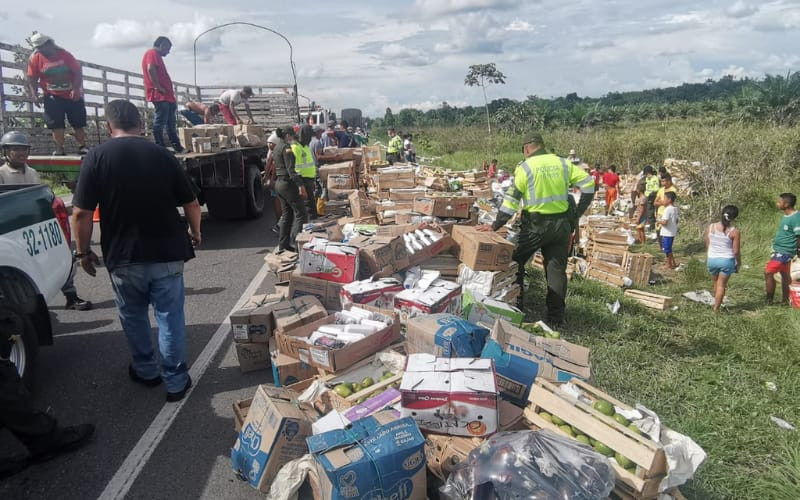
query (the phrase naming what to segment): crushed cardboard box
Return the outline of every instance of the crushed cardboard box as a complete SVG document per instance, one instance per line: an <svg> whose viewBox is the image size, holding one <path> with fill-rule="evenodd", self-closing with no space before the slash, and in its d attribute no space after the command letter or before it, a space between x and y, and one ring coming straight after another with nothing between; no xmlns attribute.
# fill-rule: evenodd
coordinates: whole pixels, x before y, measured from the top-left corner
<svg viewBox="0 0 800 500"><path fill-rule="evenodd" d="M459 259L473 271L501 271L508 268L511 263L515 245L495 232L482 232L471 226L457 225L452 227L452 238L460 247Z"/></svg>
<svg viewBox="0 0 800 500"><path fill-rule="evenodd" d="M304 296L312 296L317 298L328 311L341 311L341 303L340 296L343 284L336 282L302 275L299 269L295 269L290 276L289 283L288 298L293 299Z"/></svg>
<svg viewBox="0 0 800 500"><path fill-rule="evenodd" d="M416 316L445 312L460 315L461 311L461 286L456 283L440 279L436 279L428 288L423 291L415 288L405 290L394 296L394 307L401 315L403 321Z"/></svg>
<svg viewBox="0 0 800 500"><path fill-rule="evenodd" d="M456 315L444 313L419 316L408 320L406 326L406 336L409 353L423 353L432 354L439 357L479 357L484 347L489 329L470 322Z"/></svg>

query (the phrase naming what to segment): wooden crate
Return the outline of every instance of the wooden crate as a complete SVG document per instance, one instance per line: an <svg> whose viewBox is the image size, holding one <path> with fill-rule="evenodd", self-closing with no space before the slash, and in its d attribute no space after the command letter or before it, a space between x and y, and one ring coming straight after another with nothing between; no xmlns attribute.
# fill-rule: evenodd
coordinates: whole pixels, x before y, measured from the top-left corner
<svg viewBox="0 0 800 500"><path fill-rule="evenodd" d="M672 298L667 296L660 295L632 289L629 289L624 292L624 295L637 301L647 307L663 311L671 307L672 305Z"/></svg>
<svg viewBox="0 0 800 500"><path fill-rule="evenodd" d="M643 435L636 433L582 401L574 401L565 395L560 394L557 386L537 377L529 395L530 404L525 411L525 418L533 424L567 436L558 426L541 418L538 414L542 410L560 418L568 424L625 456L637 465L637 473L633 474L624 469L614 461L610 461L614 469L617 485L642 499L656 497L661 481L667 472L667 461L662 446ZM578 379L571 379L572 383L580 388L593 401L603 399L620 408L634 409L628 405Z"/></svg>
<svg viewBox="0 0 800 500"><path fill-rule="evenodd" d="M620 268L615 269L611 266L606 264L605 266L601 261L596 261L589 264L586 274L586 277L609 284L620 287L624 287L624 281L626 277Z"/></svg>
<svg viewBox="0 0 800 500"><path fill-rule="evenodd" d="M247 416L248 412L254 398L250 398L245 400L238 400L233 402L232 405L234 417L235 428L236 432L240 432L243 424Z"/></svg>
<svg viewBox="0 0 800 500"><path fill-rule="evenodd" d="M626 272L628 276L636 286L644 286L649 283L653 259L652 254L626 252L623 258L622 267Z"/></svg>

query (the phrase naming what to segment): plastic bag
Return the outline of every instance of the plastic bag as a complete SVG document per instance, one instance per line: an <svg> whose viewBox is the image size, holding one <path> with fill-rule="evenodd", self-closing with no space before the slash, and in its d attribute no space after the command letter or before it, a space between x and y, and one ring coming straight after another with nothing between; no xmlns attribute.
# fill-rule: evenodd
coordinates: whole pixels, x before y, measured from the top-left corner
<svg viewBox="0 0 800 500"><path fill-rule="evenodd" d="M614 487L614 471L608 459L586 446L548 430L505 432L496 434L470 453L466 460L457 466L440 489L441 497L448 500L496 499L561 500L599 499L607 497Z"/></svg>

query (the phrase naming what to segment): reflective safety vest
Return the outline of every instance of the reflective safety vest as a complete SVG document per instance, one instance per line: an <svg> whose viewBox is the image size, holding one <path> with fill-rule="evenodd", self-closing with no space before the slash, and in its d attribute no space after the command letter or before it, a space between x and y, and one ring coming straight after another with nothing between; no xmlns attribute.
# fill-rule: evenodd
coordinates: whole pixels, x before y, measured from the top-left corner
<svg viewBox="0 0 800 500"><path fill-rule="evenodd" d="M582 193L595 193L595 183L594 178L579 167L554 154L543 154L533 156L520 163L516 168L514 176L514 184L510 186L504 198L500 211L512 216L520 208L530 213L553 214L566 213L568 208L569 187L574 186L580 188Z"/></svg>
<svg viewBox="0 0 800 500"><path fill-rule="evenodd" d="M296 142L290 146L295 157L295 170L302 178L316 178L316 169L311 151L308 145L304 146Z"/></svg>
<svg viewBox="0 0 800 500"><path fill-rule="evenodd" d="M402 139L398 135L394 135L390 140L387 147L387 153L398 153L402 149L403 145Z"/></svg>
<svg viewBox="0 0 800 500"><path fill-rule="evenodd" d="M646 178L645 191L645 196L649 196L651 193L656 192L660 189L660 181L658 175L653 175Z"/></svg>

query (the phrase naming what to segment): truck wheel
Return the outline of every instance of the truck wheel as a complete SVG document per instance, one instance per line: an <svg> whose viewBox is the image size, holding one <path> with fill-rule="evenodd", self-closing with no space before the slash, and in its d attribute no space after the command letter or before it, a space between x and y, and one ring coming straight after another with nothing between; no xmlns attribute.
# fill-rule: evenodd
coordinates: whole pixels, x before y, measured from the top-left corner
<svg viewBox="0 0 800 500"><path fill-rule="evenodd" d="M257 166L253 165L247 165L246 170L245 182L247 198L247 212L249 217L253 218L257 218L261 217L264 211L266 200L266 194L262 182L261 173Z"/></svg>
<svg viewBox="0 0 800 500"><path fill-rule="evenodd" d="M26 387L31 390L33 386L35 360L38 354L39 346L33 324L28 316L14 311L7 307L0 307L0 356L8 358L15 366Z"/></svg>

